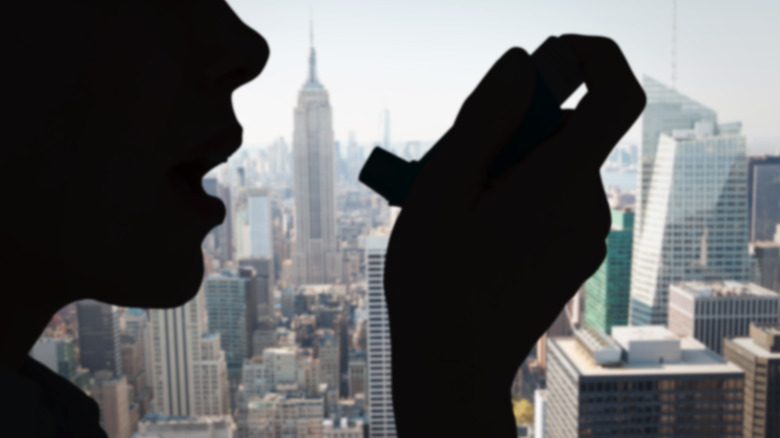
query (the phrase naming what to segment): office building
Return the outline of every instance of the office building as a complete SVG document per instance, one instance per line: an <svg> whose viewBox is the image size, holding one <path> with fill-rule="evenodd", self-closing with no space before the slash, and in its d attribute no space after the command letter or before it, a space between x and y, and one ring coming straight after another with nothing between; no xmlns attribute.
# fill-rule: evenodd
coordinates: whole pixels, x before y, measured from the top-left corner
<svg viewBox="0 0 780 438"><path fill-rule="evenodd" d="M545 426L546 425L547 407L547 389L538 389L534 391L534 432L533 436L536 438L546 438L548 437Z"/></svg>
<svg viewBox="0 0 780 438"><path fill-rule="evenodd" d="M73 379L76 375L76 371L77 365L75 351L75 342L72 337L68 336L57 338L42 336L36 341L28 355L44 365L52 371L69 380Z"/></svg>
<svg viewBox="0 0 780 438"><path fill-rule="evenodd" d="M217 189L218 196L223 202L226 207L226 213L225 220L218 227L221 231L219 240L220 244L220 254L222 262L233 260L234 250L233 214L232 203L232 197L230 188L228 185L218 184Z"/></svg>
<svg viewBox="0 0 780 438"><path fill-rule="evenodd" d="M634 213L631 208L624 208L619 210L611 209L611 215L612 227L606 240L607 248L606 258L600 267L585 283L585 327L591 327L609 334L612 326L617 325L627 325L629 304Z"/></svg>
<svg viewBox="0 0 780 438"><path fill-rule="evenodd" d="M718 281L723 280L748 281L749 272L745 140L739 123L715 125L712 121L704 120L694 124L694 129L676 129L669 135L662 133L657 146L652 173L652 180L645 203L646 211L640 228L635 227L634 247L632 260L630 318L631 325L667 324L668 294L669 285L685 281Z"/></svg>
<svg viewBox="0 0 780 438"><path fill-rule="evenodd" d="M742 436L742 416L745 373L735 365L723 359L694 338L679 338L662 326L645 326L629 327L613 326L611 337L595 329L577 330L573 338L548 338L547 403L545 428L548 437L571 438L582 436L614 436L627 437L646 436L738 438Z"/></svg>
<svg viewBox="0 0 780 438"><path fill-rule="evenodd" d="M273 270L273 259L269 258L255 258L239 259L239 268L252 268L254 272L251 277L251 281L250 290L254 291L255 299L257 303L256 319L255 323L274 318L274 304L273 293L275 280ZM258 354L263 351L253 351L253 354Z"/></svg>
<svg viewBox="0 0 780 438"><path fill-rule="evenodd" d="M343 417L336 421L327 418L323 422L323 438L364 438L364 425L362 420L350 421L347 417Z"/></svg>
<svg viewBox="0 0 780 438"><path fill-rule="evenodd" d="M138 435L133 438L234 438L236 433L236 425L229 416L200 416L196 417L182 416L168 416L156 414L149 414L140 421Z"/></svg>
<svg viewBox="0 0 780 438"><path fill-rule="evenodd" d="M110 438L129 438L131 433L131 409L135 410L138 406L131 406L128 394L128 386L125 376L114 377L110 370L101 370L96 373L90 388L90 395L97 402L100 412L100 424Z"/></svg>
<svg viewBox="0 0 780 438"><path fill-rule="evenodd" d="M294 157L295 223L295 251L293 255L293 283L297 285L306 284L335 282L340 272L340 256L336 231L334 139L333 134L332 113L328 93L318 79L316 71L316 56L312 37L309 60L309 76L298 95L298 103L294 111L293 151Z"/></svg>
<svg viewBox="0 0 780 438"><path fill-rule="evenodd" d="M750 324L749 337L740 337L724 341L724 357L738 366L745 372L744 411L744 438L767 438L780 436L780 326Z"/></svg>
<svg viewBox="0 0 780 438"><path fill-rule="evenodd" d="M127 377L128 386L132 388L135 402L139 405L139 419L144 417L152 408L153 388L152 390L153 348L147 311L139 308L127 308L120 317L120 340L123 372ZM138 426L136 421L134 427Z"/></svg>
<svg viewBox="0 0 780 438"><path fill-rule="evenodd" d="M780 156L761 156L759 157L750 157L748 161L748 200L750 219L750 241L773 241L777 225L780 224L780 183Z"/></svg>
<svg viewBox="0 0 780 438"><path fill-rule="evenodd" d="M681 337L692 336L717 353L722 354L723 339L748 336L750 324L754 322L764 324L777 324L780 320L780 294L755 284L726 281L709 283L695 282L685 282L671 285L669 295L669 330Z"/></svg>
<svg viewBox="0 0 780 438"><path fill-rule="evenodd" d="M293 384L297 389L299 378L298 361L294 350L287 348L269 348L264 350L262 355L257 355L250 359L245 360L242 369L242 383L244 390L244 395L247 400L253 397L263 397L266 393L276 391L280 386L289 387Z"/></svg>
<svg viewBox="0 0 780 438"><path fill-rule="evenodd" d="M384 265L389 236L366 236L365 244L366 251L367 303L368 310L367 327L367 339L368 385L367 389L369 434L370 438L388 438L397 436L393 411L391 384L391 357L390 330L383 285Z"/></svg>
<svg viewBox="0 0 780 438"><path fill-rule="evenodd" d="M249 252L248 256L252 258L264 258L273 259L272 243L271 204L267 187L260 188L251 188L247 189L247 205L249 241Z"/></svg>
<svg viewBox="0 0 780 438"><path fill-rule="evenodd" d="M153 380L154 399L152 404L154 412L170 416L224 415L229 414L227 367L225 355L221 348L219 334L207 333L205 291L203 285L194 298L180 307L171 309L149 309L152 332Z"/></svg>
<svg viewBox="0 0 780 438"><path fill-rule="evenodd" d="M323 423L324 409L323 398L288 398L282 394L270 393L261 398L249 399L247 413L247 428L249 437L323 438Z"/></svg>
<svg viewBox="0 0 780 438"><path fill-rule="evenodd" d="M271 385L273 380L273 368L265 365L263 356L254 356L253 358L245 360L242 370L242 382L244 395L247 400L253 397L262 397L267 393L273 389Z"/></svg>
<svg viewBox="0 0 780 438"><path fill-rule="evenodd" d="M77 302L79 359L80 364L94 373L101 370L109 370L116 376L122 375L120 345L119 319L118 310L116 306L93 300L82 300Z"/></svg>
<svg viewBox="0 0 780 438"><path fill-rule="evenodd" d="M780 240L772 242L754 242L750 244L750 248L751 256L755 264L755 281L762 286L776 292L780 292Z"/></svg>
<svg viewBox="0 0 780 438"><path fill-rule="evenodd" d="M348 375L348 394L349 398L353 398L358 394L365 394L366 390L367 369L366 352L361 350L357 350L349 353L348 368L347 377Z"/></svg>
<svg viewBox="0 0 780 438"><path fill-rule="evenodd" d="M647 100L645 108L642 114L642 140L639 153L638 174L639 188L637 198L635 225L635 241L642 236L644 217L649 211L646 205L652 180L660 136L663 133L670 135L674 129L688 129L693 127L694 123L703 120L717 121L717 115L715 111L682 94L677 90L645 75L642 84Z"/></svg>
<svg viewBox="0 0 780 438"><path fill-rule="evenodd" d="M218 274L212 274L205 278L204 283L208 321L208 332L220 334L220 341L226 357L229 375L234 382L239 379L243 362L250 356L252 333L257 317L257 293L252 290L253 282L253 270L239 267L238 271L224 269Z"/></svg>
<svg viewBox="0 0 780 438"><path fill-rule="evenodd" d="M317 344L319 372L319 384L327 384L326 407L326 415L333 415L332 409L339 398L341 381L339 349L339 342L333 330L329 329L321 329L317 331Z"/></svg>

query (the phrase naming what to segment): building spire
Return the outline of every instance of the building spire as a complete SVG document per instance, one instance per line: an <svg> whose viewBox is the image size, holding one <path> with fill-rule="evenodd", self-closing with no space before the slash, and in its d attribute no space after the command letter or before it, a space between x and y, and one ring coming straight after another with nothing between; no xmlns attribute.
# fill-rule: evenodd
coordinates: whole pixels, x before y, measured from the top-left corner
<svg viewBox="0 0 780 438"><path fill-rule="evenodd" d="M313 41L313 20L310 16L310 45L309 68L309 74L307 82L305 85L305 88L322 88L321 84L318 82L316 72L316 55L314 46Z"/></svg>

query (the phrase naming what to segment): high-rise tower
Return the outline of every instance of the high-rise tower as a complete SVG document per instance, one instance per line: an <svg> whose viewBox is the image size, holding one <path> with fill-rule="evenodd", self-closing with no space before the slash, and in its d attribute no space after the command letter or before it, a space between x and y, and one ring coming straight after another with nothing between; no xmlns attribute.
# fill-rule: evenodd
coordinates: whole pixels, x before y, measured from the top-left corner
<svg viewBox="0 0 780 438"><path fill-rule="evenodd" d="M295 233L296 238L295 251L293 258L293 281L297 284L319 284L335 281L339 270L338 244L336 235L335 188L335 179L334 138L332 126L332 112L327 91L319 81L316 72L316 58L312 33L309 61L309 76L298 95L298 104L294 111L293 151L294 157Z"/></svg>
<svg viewBox="0 0 780 438"><path fill-rule="evenodd" d="M397 437L392 399L391 356L390 328L384 292L383 280L385 260L389 237L385 236L367 236L366 241L365 263L368 281L367 293L368 307L367 359L368 369L368 380L369 438L393 438Z"/></svg>
<svg viewBox="0 0 780 438"><path fill-rule="evenodd" d="M671 284L686 281L720 281L725 280L746 281L748 276L748 232L745 141L740 124L715 124L710 120L702 120L694 123L693 129L675 129L670 136L662 132L654 154L651 183L642 202L645 208L639 230L635 229L632 260L630 318L632 325L667 324L668 290Z"/></svg>

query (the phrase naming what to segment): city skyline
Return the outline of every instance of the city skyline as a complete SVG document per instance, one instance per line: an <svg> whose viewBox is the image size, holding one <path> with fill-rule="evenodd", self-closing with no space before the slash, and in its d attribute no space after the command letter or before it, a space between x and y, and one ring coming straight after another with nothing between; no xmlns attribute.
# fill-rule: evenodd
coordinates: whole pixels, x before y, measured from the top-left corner
<svg viewBox="0 0 780 438"><path fill-rule="evenodd" d="M310 32L308 73L301 87L293 114L294 133L288 144L277 136L267 152L218 169L221 178L204 178L204 191L223 200L228 210L225 222L212 230L202 244L205 273L199 292L187 303L174 309L132 309L86 300L76 301L78 331L63 313L56 333L48 328L30 353L47 367L71 381L99 402L102 427L118 438L152 438L160 431L179 437L194 427L212 427L210 438L264 438L284 436L303 438L389 438L396 437L388 317L383 284L385 255L399 210L344 175L356 175L362 164L353 139L334 143L333 114L340 111L319 79L313 36ZM749 323L778 324L778 291L760 289L761 270L780 266L770 251L780 248L780 221L774 240L749 253L748 164L741 118L721 120L720 113L661 81L645 74L642 84L649 101L642 118L642 143L617 145L608 161L637 180L636 196L624 197L610 189L613 228L607 240L608 257L582 289L585 311L581 315L579 296L562 315L563 333L549 328L518 371L511 394L536 402L537 429L552 431L557 436L610 433L614 436L646 432L637 422L692 437L706 428L740 436L745 367L720 356L723 337L746 336ZM710 312L666 318L676 289L689 288L691 297L709 306L707 293L716 295ZM389 107L378 115L381 134L377 143L384 146L398 136L388 128L397 113ZM752 190L762 213L775 188L763 176ZM715 389L705 399L722 402L712 422L693 391ZM713 328L712 315L722 315L720 304L732 302L742 313ZM760 290L767 297L747 314L743 290ZM420 142L409 142L393 151L408 158L420 152ZM724 279L724 289L713 293L712 286L684 281ZM711 320L703 336L694 319L701 316ZM660 399L663 413L640 412ZM754 216L770 230L772 213ZM780 347L778 333L762 328L774 337L771 355ZM546 391L529 398L527 388ZM752 343L742 338L732 348ZM577 262L562 258L561 267ZM683 396L671 396L668 391L683 391ZM101 307L102 313L83 310Z"/></svg>
<svg viewBox="0 0 780 438"><path fill-rule="evenodd" d="M392 141L435 141L449 128L463 100L505 50L517 45L531 52L549 35L576 33L608 36L619 43L638 79L647 74L666 84L670 83L672 2L643 1L627 4L611 0L601 0L585 4L563 1L529 4L494 1L486 8L483 3L464 1L443 3L431 1L409 3L375 2L369 5L351 0L340 0L327 4L294 1L272 6L245 0L230 0L230 4L240 18L266 38L272 50L267 67L257 79L241 88L234 96L236 112L245 129L245 148L265 147L281 135L289 141L293 128L283 109L292 107L307 49L310 6L313 11L319 50L325 61L319 65L321 77L328 82L334 111L334 138L345 144L352 130L359 143L382 143L382 132L376 121L385 107L393 113ZM677 88L704 99L719 111L724 121L743 120L749 150L776 152L780 137L775 121L775 102L780 101L780 88L768 86L780 72L780 54L774 49L780 30L770 21L780 13L779 4L764 1L712 3L705 8L695 1L679 1L677 7ZM624 138L637 143L641 136L639 120ZM583 95L581 89L569 100L570 104ZM728 52L728 63L722 56Z"/></svg>

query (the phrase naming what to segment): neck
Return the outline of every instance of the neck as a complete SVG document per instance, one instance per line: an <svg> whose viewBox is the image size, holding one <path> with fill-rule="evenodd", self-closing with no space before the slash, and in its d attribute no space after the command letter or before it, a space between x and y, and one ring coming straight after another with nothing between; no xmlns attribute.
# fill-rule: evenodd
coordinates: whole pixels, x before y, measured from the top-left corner
<svg viewBox="0 0 780 438"><path fill-rule="evenodd" d="M59 308L52 308L28 300L22 304L18 304L5 309L3 318L0 318L0 341L0 365L15 372L20 369L30 350L43 332L53 315ZM15 302L20 303L21 299Z"/></svg>
<svg viewBox="0 0 780 438"><path fill-rule="evenodd" d="M61 308L73 300L68 299L61 269L56 261L31 254L23 248L17 246L14 239L5 239L9 244L10 253L17 254L22 262L11 266L7 271L12 273L10 282L13 299L6 300L4 304L3 316L0 320L0 365L15 372L19 370L34 345L55 313Z"/></svg>

